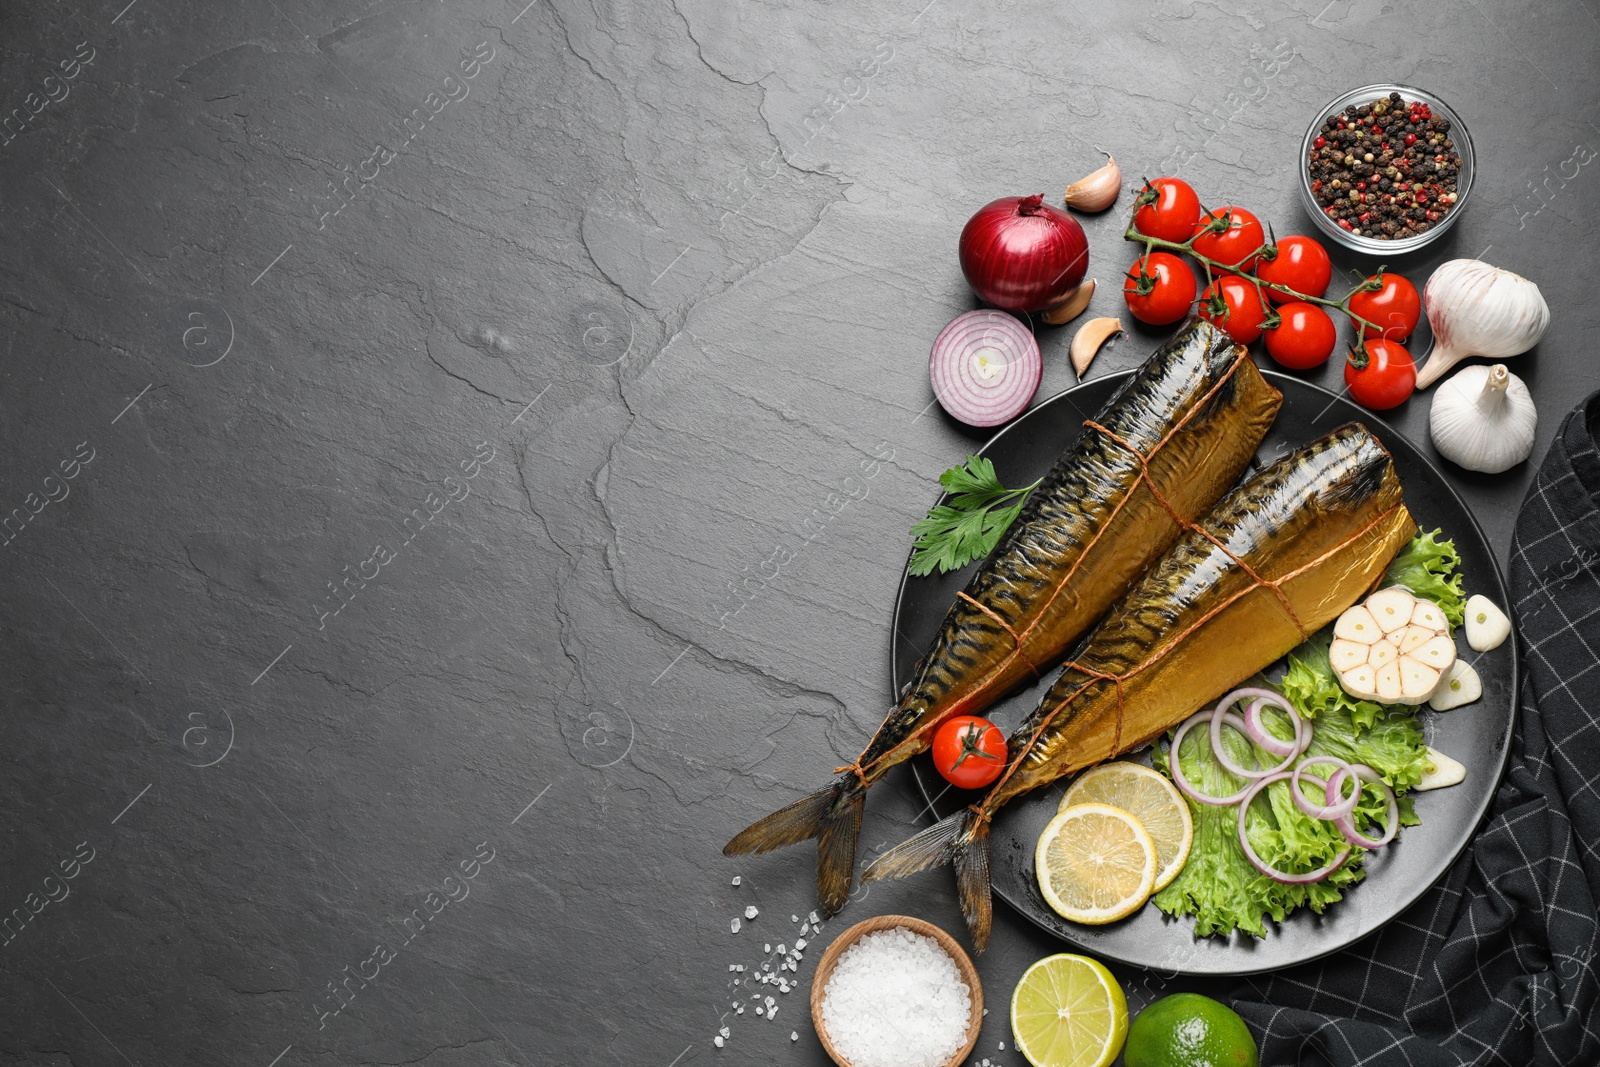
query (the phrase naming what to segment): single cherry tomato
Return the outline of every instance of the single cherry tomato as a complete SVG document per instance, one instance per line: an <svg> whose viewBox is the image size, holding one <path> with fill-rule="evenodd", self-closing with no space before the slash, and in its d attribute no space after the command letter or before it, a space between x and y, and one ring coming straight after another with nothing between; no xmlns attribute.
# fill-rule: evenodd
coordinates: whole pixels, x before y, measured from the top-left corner
<svg viewBox="0 0 1600 1067"><path fill-rule="evenodd" d="M1138 205L1134 218L1135 228L1145 235L1179 243L1188 241L1201 214L1201 206L1197 194L1187 182L1173 177L1162 177L1147 185L1136 201Z"/></svg>
<svg viewBox="0 0 1600 1067"><path fill-rule="evenodd" d="M977 789L989 785L998 778L1006 766L1007 748L1005 736L995 724L985 718L974 716L955 716L938 727L932 743L932 754L937 771L951 784L961 789Z"/></svg>
<svg viewBox="0 0 1600 1067"><path fill-rule="evenodd" d="M1363 341L1363 353L1353 352L1344 369L1344 378L1351 395L1366 408L1376 411L1388 410L1404 402L1414 392L1416 380L1415 363L1408 350L1395 341L1375 338ZM1355 362L1365 354L1365 366L1357 367Z"/></svg>
<svg viewBox="0 0 1600 1067"><path fill-rule="evenodd" d="M1381 270L1377 275L1368 278L1363 284L1376 284L1379 288L1353 293L1347 301L1351 314L1375 324L1377 328L1362 326L1363 337L1379 337L1396 342L1404 342L1418 325L1421 311L1420 295L1414 285L1401 275Z"/></svg>
<svg viewBox="0 0 1600 1067"><path fill-rule="evenodd" d="M1178 321L1187 315L1195 297L1197 282L1193 272L1186 262L1178 256L1163 252L1153 252L1137 261L1126 275L1124 286L1125 301L1135 318L1150 325L1163 325Z"/></svg>
<svg viewBox="0 0 1600 1067"><path fill-rule="evenodd" d="M1234 206L1225 206L1201 217L1194 228L1195 238L1191 247L1197 254L1216 261L1231 269L1247 269L1255 260L1255 253L1265 242L1265 232L1257 217L1248 210ZM1227 228L1217 232L1210 232L1213 221L1222 219L1226 215L1228 219Z"/></svg>
<svg viewBox="0 0 1600 1067"><path fill-rule="evenodd" d="M1325 248L1312 237L1293 235L1277 240L1277 256L1269 260L1263 257L1257 264L1255 273L1262 281L1285 286L1303 295L1322 296L1330 283L1332 271L1331 261ZM1270 301L1277 304L1290 303L1295 299L1287 294L1268 289L1267 294Z"/></svg>
<svg viewBox="0 0 1600 1067"><path fill-rule="evenodd" d="M1262 335L1262 324L1266 313L1254 284L1236 275L1222 274L1201 294L1199 314L1224 330L1232 339L1241 344L1250 344ZM1218 300L1224 306L1221 311L1217 307Z"/></svg>
<svg viewBox="0 0 1600 1067"><path fill-rule="evenodd" d="M1288 369L1303 370L1319 366L1329 358L1335 345L1337 332L1332 319L1321 307L1305 302L1288 302L1277 309L1282 322L1279 326L1265 331L1265 347L1274 360Z"/></svg>

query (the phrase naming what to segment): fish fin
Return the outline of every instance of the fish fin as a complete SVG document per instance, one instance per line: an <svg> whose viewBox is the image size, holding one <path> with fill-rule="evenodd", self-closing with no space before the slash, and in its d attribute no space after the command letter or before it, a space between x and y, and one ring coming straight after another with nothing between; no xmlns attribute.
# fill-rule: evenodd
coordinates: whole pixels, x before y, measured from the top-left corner
<svg viewBox="0 0 1600 1067"><path fill-rule="evenodd" d="M723 855L760 854L814 838L818 840L817 879L818 897L828 915L836 914L846 902L853 878L856 850L867 787L852 773L844 775L822 790L809 794L747 827L724 846Z"/></svg>
<svg viewBox="0 0 1600 1067"><path fill-rule="evenodd" d="M947 864L954 865L962 909L976 948L981 953L986 946L992 923L988 845L989 821L970 809L963 809L919 833L877 858L863 873L862 883L896 879Z"/></svg>

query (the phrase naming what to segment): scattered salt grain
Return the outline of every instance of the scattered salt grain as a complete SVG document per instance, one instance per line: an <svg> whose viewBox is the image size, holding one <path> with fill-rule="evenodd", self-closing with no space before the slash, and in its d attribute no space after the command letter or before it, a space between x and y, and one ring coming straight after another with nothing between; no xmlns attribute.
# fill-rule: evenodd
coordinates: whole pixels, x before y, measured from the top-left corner
<svg viewBox="0 0 1600 1067"><path fill-rule="evenodd" d="M773 1007L768 1010L768 1016L769 1020L775 1018L778 1011L778 1007Z"/></svg>
<svg viewBox="0 0 1600 1067"><path fill-rule="evenodd" d="M747 919L753 920L758 916L759 912L758 908L753 905L745 907L744 916Z"/></svg>
<svg viewBox="0 0 1600 1067"><path fill-rule="evenodd" d="M742 881L742 876L734 876L731 881L731 885L736 886L741 885Z"/></svg>
<svg viewBox="0 0 1600 1067"><path fill-rule="evenodd" d="M765 1012L764 1007L758 1005L755 1010L756 1014L759 1016L764 1016Z"/></svg>
<svg viewBox="0 0 1600 1067"><path fill-rule="evenodd" d="M780 943L777 950L778 954L785 955L787 952L786 946L782 943Z"/></svg>
<svg viewBox="0 0 1600 1067"><path fill-rule="evenodd" d="M802 937L796 940L794 947L797 952L804 949L807 945L806 939Z"/></svg>
<svg viewBox="0 0 1600 1067"><path fill-rule="evenodd" d="M798 1036L799 1036L797 1031L791 1031L791 1042L795 1042L798 1041Z"/></svg>
<svg viewBox="0 0 1600 1067"><path fill-rule="evenodd" d="M815 926L819 921L817 913L815 911L811 911L808 916L809 922Z"/></svg>
<svg viewBox="0 0 1600 1067"><path fill-rule="evenodd" d="M714 1037L714 1045L719 1048L724 1047L724 1038L719 1035Z"/></svg>
<svg viewBox="0 0 1600 1067"><path fill-rule="evenodd" d="M737 916L732 918L731 923L731 932L735 934L739 932L741 925L741 921Z"/></svg>
<svg viewBox="0 0 1600 1067"><path fill-rule="evenodd" d="M964 1045L971 1009L971 990L963 981L955 962L936 941L899 926L867 934L841 955L824 990L821 1016L832 1044L853 1067L941 1067Z"/></svg>
<svg viewBox="0 0 1600 1067"><path fill-rule="evenodd" d="M796 915L791 915L791 922L798 922L800 918Z"/></svg>
<svg viewBox="0 0 1600 1067"><path fill-rule="evenodd" d="M1005 1044L1002 1040L998 1044L998 1051L1005 1051Z"/></svg>
<svg viewBox="0 0 1600 1067"><path fill-rule="evenodd" d="M737 1004L735 1007L735 1014L743 1014L744 1010L744 1006L741 1004Z"/></svg>
<svg viewBox="0 0 1600 1067"><path fill-rule="evenodd" d="M764 943L763 947L763 951L767 953L771 953L772 949L770 943Z"/></svg>

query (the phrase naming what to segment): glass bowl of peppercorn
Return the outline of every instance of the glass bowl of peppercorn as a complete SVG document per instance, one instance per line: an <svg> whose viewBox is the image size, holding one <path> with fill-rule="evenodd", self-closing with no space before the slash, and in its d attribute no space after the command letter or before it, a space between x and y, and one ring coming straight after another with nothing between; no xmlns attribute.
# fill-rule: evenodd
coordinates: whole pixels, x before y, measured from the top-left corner
<svg viewBox="0 0 1600 1067"><path fill-rule="evenodd" d="M1465 206L1473 181L1474 155L1469 133L1454 111L1434 94L1409 86L1383 84L1355 88L1330 101L1307 131L1301 151L1301 188L1306 209L1322 233L1348 248L1378 256L1413 251L1435 240L1453 225Z"/></svg>

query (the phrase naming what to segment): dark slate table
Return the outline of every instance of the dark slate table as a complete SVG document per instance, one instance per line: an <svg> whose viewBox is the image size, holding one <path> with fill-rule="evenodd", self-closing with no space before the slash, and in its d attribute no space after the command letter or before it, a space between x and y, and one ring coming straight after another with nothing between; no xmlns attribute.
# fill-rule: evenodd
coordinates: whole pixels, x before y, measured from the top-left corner
<svg viewBox="0 0 1600 1067"><path fill-rule="evenodd" d="M1600 381L1593 355L1597 3L1398 5L1369 0L1052 5L611 3L99 0L81 4L5 3L0 20L0 336L3 340L3 826L0 1056L16 1065L625 1064L647 1067L824 1060L805 1013L813 949L774 1019L729 1010L752 971L812 909L810 850L727 862L720 843L850 758L887 707L889 622L912 523L934 498L934 477L980 441L931 406L926 348L943 322L974 304L954 263L955 234L974 207L997 195L1058 190L1113 150L1131 178L1180 167L1210 203L1246 203L1286 232L1306 226L1294 193L1294 153L1312 111L1347 86L1392 79L1434 89L1466 115L1480 154L1479 188L1455 232L1400 266L1419 281L1444 258L1480 255L1539 281L1555 318L1538 352L1515 361L1541 406L1540 454L1562 413ZM982 971L994 1007L974 1059L1014 1065L1004 1006L1024 966L1058 947L1003 908ZM836 923L901 910L959 929L949 877L933 875L859 892ZM1456 480L1503 551L1530 470ZM907 776L875 791L862 843L869 855L911 833L922 807ZM1095 276L1112 281L1130 260L1121 209L1086 221ZM1073 384L1064 331L1045 334L1045 396ZM1092 374L1132 367L1160 336L1143 330L1102 353ZM1125 973L1135 1008L1173 983ZM1426 396L1391 417L1425 440ZM1110 284L1090 313L1122 310Z"/></svg>

